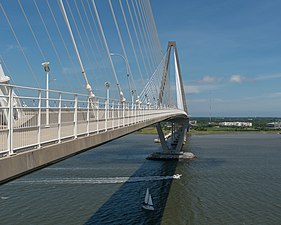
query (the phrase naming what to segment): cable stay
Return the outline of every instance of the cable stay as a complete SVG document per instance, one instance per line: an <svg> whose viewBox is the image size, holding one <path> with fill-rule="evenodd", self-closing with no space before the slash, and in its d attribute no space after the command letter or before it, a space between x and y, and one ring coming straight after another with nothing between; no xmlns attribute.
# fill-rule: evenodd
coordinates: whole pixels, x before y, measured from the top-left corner
<svg viewBox="0 0 281 225"><path fill-rule="evenodd" d="M120 31L118 24L113 7L111 1L112 0L109 0L109 3L111 11L114 21L115 26L118 34L119 39L122 49L124 55L124 59L126 64L127 72L127 76L128 80L129 84L130 95L132 95L132 104L133 102L133 97L135 94L135 99L138 99L138 96L135 84L133 77L133 74L131 70L130 64L129 64L127 55L124 44ZM134 90L131 92L130 82L129 80L131 80L133 85Z"/></svg>
<svg viewBox="0 0 281 225"><path fill-rule="evenodd" d="M37 87L39 87L39 83L34 71L24 51L24 49L20 42L18 37L17 36L13 27L4 9L1 3L0 2L0 6L7 22L10 28L17 43L17 44L19 47L26 62L28 67L31 72L31 73L33 76L33 77L37 84Z"/></svg>
<svg viewBox="0 0 281 225"><path fill-rule="evenodd" d="M75 66L69 51L67 47L66 42L63 36L60 28L58 24L57 20L51 7L49 3L49 0L46 0L47 5L53 20L55 24L56 29L58 32L60 38L63 44L63 46L67 54L67 57L71 64L72 68L73 72L75 67ZM79 78L81 77L78 77L77 73L73 73L77 76L75 76L77 82L79 83L81 89L83 86L81 80Z"/></svg>
<svg viewBox="0 0 281 225"><path fill-rule="evenodd" d="M86 90L88 91L89 97L90 99L94 99L95 97L95 96L90 85L85 71L84 68L79 52L79 51L76 44L72 31L67 15L63 4L63 0L60 0L60 4L63 15L70 34L73 45L79 62L82 73L86 86Z"/></svg>
<svg viewBox="0 0 281 225"><path fill-rule="evenodd" d="M110 56L110 53L107 42L103 29L100 19L98 11L96 7L95 1L93 0L92 1L92 2L96 16L101 33L103 38L104 44L106 48L107 55L109 59L111 67L112 70L115 78L117 88L118 88L119 95L120 101L121 102L123 107L124 107L126 99L125 98L120 86L118 79L112 59Z"/></svg>
<svg viewBox="0 0 281 225"><path fill-rule="evenodd" d="M66 1L62 0L52 1L46 0L39 3L35 0L31 2L34 7L27 8L31 4L18 0L11 0L19 3L18 10L23 17L24 23L21 28L29 31L31 35L23 37L21 33L17 34L18 25L13 21L18 17L7 17L13 11L7 7L8 15L3 8L4 3L0 3L3 14L14 36L18 48L21 52L28 68L38 85L37 77L41 76L42 68L33 64L38 60L50 61L54 65L52 72L66 76L65 83L73 79L68 73L74 76L78 82L72 82L68 87L80 85L80 91L83 83L93 108L98 108L98 99L103 101L106 97L95 97L104 92L104 82L114 82L111 95L119 99L110 99L127 107L126 98L133 108L143 103L149 107L154 106L161 107L168 104L172 101L170 92L175 89L171 85L170 72L170 55L175 46L171 45L163 55L151 7L149 0L120 0L115 2L111 0L98 2L94 0L74 1ZM177 54L174 52L176 71L175 84L177 92L177 105L181 108L185 108L185 101L179 97L184 96ZM32 54L39 57L32 63L26 50L33 41L38 50ZM118 66L127 69L123 77L117 76ZM122 57L125 64L115 61L114 55ZM7 54L1 52L1 58L10 64L9 60L6 60ZM107 14L101 13L100 8L109 10ZM95 92L91 86L92 80L95 85ZM110 27L110 36L105 34ZM76 71L82 72L82 78ZM59 65L62 70L57 72ZM99 4L104 4L101 8ZM31 17L28 13L33 13ZM107 17L109 12L111 16Z"/></svg>
<svg viewBox="0 0 281 225"><path fill-rule="evenodd" d="M154 81L159 75L163 73L163 71L165 64L166 58L166 54L165 54L162 59L161 61L152 75L146 85L144 89L141 93L140 96L140 100L143 101L147 101L147 96L149 92L151 96L151 99L156 99L154 100L158 102L158 97L160 90L160 85L156 85L156 84Z"/></svg>
<svg viewBox="0 0 281 225"><path fill-rule="evenodd" d="M132 38L130 30L128 24L124 10L122 3L122 2L123 1L119 0L120 7L122 12L123 17L126 27L127 32L129 37L130 42L133 52L135 60L137 64L137 67L139 74L140 75L143 86L144 86L144 80L141 69L140 68L139 60L138 59L135 48ZM139 101L139 96L137 96L136 99L136 103L140 102Z"/></svg>
<svg viewBox="0 0 281 225"><path fill-rule="evenodd" d="M106 75L108 80L109 80L109 76L107 72L105 67L104 62L103 60L99 60L97 54L94 54L94 49L91 43L90 38L91 37L93 38L97 52L101 55L99 48L99 46L96 39L90 20L91 17L93 16L91 11L90 10L91 16L90 15L89 17L84 4L82 0L81 2L82 8L83 8L84 14L86 18L88 26L90 31L90 35L87 35L88 42L90 43L92 54L94 55L94 59L97 67L98 69L99 75L104 74ZM87 1L88 5L89 7L89 3ZM86 30L85 28L85 32L86 34ZM103 69L103 73L102 71Z"/></svg>
<svg viewBox="0 0 281 225"><path fill-rule="evenodd" d="M156 62L153 56L152 50L153 48L150 43L149 40L149 34L146 30L144 19L142 15L142 13L138 4L138 1L135 2L136 10L137 14L139 18L140 29L140 33L144 34L143 35L143 43L147 52L148 59L151 59L149 60L152 70L153 71L156 67Z"/></svg>

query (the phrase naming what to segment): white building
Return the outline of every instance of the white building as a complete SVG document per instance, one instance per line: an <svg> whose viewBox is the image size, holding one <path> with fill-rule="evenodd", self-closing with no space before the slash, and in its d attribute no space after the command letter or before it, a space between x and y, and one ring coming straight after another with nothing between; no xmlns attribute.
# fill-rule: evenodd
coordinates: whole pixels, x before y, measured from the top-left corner
<svg viewBox="0 0 281 225"><path fill-rule="evenodd" d="M228 126L243 127L252 127L252 122L220 122L219 125L222 126Z"/></svg>

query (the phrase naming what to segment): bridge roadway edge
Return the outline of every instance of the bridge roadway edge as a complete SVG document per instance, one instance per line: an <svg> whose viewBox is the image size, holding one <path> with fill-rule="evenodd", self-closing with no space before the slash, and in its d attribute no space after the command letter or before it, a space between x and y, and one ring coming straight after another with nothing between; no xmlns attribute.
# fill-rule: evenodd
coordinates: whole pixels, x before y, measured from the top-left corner
<svg viewBox="0 0 281 225"><path fill-rule="evenodd" d="M166 116L159 117L138 123L133 125L127 126L112 130L108 130L108 131L81 137L52 145L46 146L14 155L1 158L0 161L0 184L8 182L19 177L43 168L68 158L86 151L90 149L124 136L151 125L163 121L168 120L177 116L178 115L169 115L168 117Z"/></svg>

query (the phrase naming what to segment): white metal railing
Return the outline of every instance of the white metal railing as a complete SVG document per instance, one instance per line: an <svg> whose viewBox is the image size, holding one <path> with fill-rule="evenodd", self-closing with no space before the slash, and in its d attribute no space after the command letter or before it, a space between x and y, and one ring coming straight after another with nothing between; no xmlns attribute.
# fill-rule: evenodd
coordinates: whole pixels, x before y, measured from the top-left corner
<svg viewBox="0 0 281 225"><path fill-rule="evenodd" d="M91 99L86 95L74 93L49 90L49 99L46 98L46 90L12 85L6 85L0 84L0 88L4 86L7 93L1 92L0 97L2 104L0 104L0 154L1 156L14 154L19 151L34 148L40 148L42 145L50 143L59 143L63 141L106 131L116 129L149 120L164 114L171 114L175 112L175 108L162 107L161 109L143 104L137 104L130 102L122 105L118 100L96 97L95 100ZM20 95L15 95L13 90L17 90ZM49 104L45 104L47 100Z"/></svg>

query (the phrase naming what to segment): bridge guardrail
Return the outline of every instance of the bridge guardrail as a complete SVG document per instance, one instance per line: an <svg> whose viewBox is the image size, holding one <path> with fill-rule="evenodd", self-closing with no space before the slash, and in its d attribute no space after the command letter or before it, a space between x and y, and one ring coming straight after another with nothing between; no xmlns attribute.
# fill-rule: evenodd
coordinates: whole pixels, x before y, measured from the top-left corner
<svg viewBox="0 0 281 225"><path fill-rule="evenodd" d="M106 99L101 97L97 97L93 100L86 95L74 93L49 90L49 99L46 98L47 91L44 89L31 88L12 85L6 85L0 84L5 87L6 93L1 93L0 98L0 156L11 155L29 149L39 148L46 144L57 143L67 140L98 133L127 126L145 121L151 119L160 114L167 113L171 113L175 108L162 107L161 109L147 104L136 104L132 102L128 102L122 105L117 99ZM18 96L13 90L17 90Z"/></svg>

